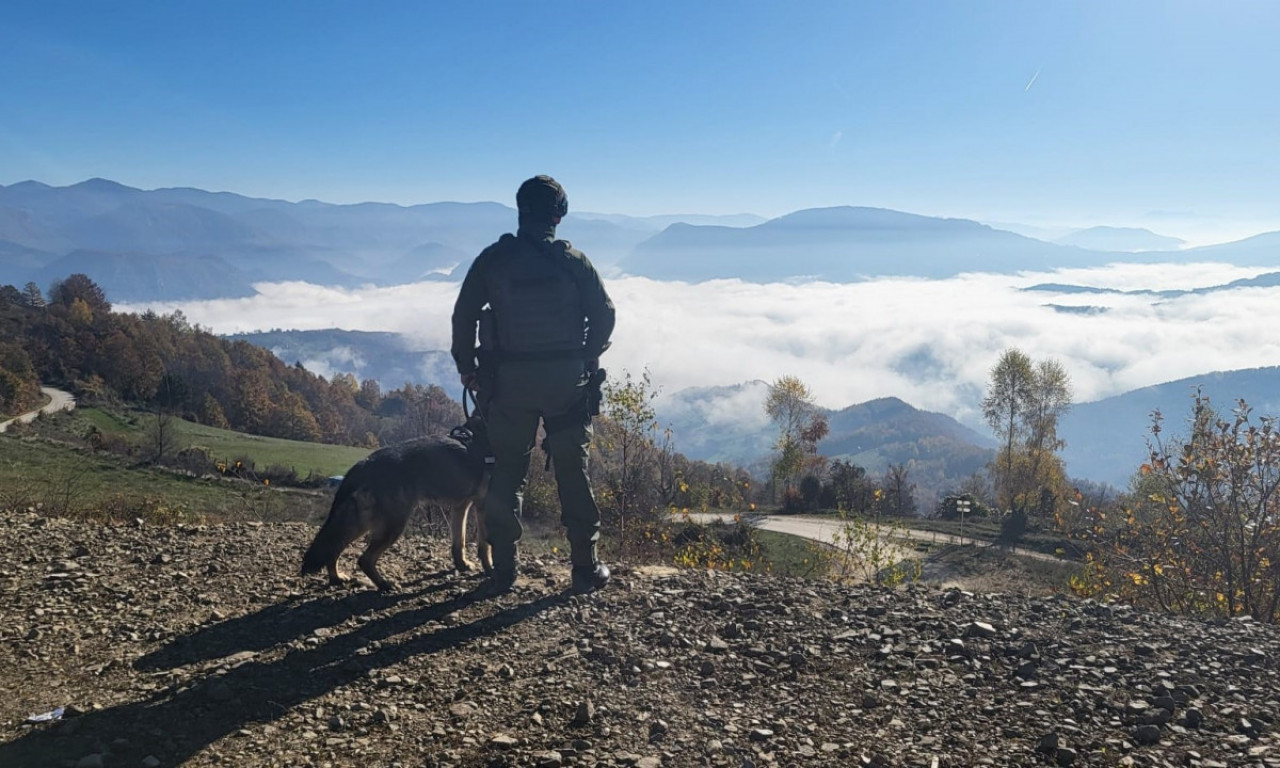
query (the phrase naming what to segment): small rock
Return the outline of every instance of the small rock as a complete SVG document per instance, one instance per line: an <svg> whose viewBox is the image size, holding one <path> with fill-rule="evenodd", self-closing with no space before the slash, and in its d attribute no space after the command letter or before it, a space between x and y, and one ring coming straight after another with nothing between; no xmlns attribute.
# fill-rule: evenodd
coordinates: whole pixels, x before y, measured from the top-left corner
<svg viewBox="0 0 1280 768"><path fill-rule="evenodd" d="M1160 728L1153 724L1145 724L1139 726L1134 729L1133 734L1134 739L1140 744L1145 745L1152 745L1160 742L1161 733Z"/></svg>
<svg viewBox="0 0 1280 768"><path fill-rule="evenodd" d="M505 734L496 734L489 741L490 746L500 749L511 749L519 746L519 740L512 736Z"/></svg>
<svg viewBox="0 0 1280 768"><path fill-rule="evenodd" d="M572 726L579 727L590 724L595 719L595 705L589 700L583 700L578 706L574 717L571 723Z"/></svg>
<svg viewBox="0 0 1280 768"><path fill-rule="evenodd" d="M988 622L974 621L969 624L966 628L963 636L967 638L992 638L997 635L997 631L995 627Z"/></svg>
<svg viewBox="0 0 1280 768"><path fill-rule="evenodd" d="M650 741L655 741L660 739L667 734L669 727L667 723L662 719L658 719L650 724L649 733L649 737Z"/></svg>
<svg viewBox="0 0 1280 768"><path fill-rule="evenodd" d="M1049 733L1042 737L1036 750L1045 754L1055 754L1060 746L1060 736L1056 733Z"/></svg>

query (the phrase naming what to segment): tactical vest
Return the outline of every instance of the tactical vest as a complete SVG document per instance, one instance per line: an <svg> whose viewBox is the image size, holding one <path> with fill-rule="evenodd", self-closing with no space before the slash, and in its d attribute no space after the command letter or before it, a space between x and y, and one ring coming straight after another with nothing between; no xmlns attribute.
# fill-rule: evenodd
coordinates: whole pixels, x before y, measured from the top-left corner
<svg viewBox="0 0 1280 768"><path fill-rule="evenodd" d="M583 354L586 328L584 306L568 251L569 244L562 240L537 245L508 234L500 239L500 256L490 268L486 279L490 306L493 312L494 333L499 359L552 359Z"/></svg>

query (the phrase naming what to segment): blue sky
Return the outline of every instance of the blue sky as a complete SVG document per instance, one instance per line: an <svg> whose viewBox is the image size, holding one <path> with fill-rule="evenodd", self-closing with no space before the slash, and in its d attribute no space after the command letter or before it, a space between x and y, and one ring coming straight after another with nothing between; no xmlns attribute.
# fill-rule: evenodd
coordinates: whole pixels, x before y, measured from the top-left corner
<svg viewBox="0 0 1280 768"><path fill-rule="evenodd" d="M1280 228L1280 97L1280 2L1122 2L736 2L343 3L333 2L7 2L0 27L0 185L31 178L60 186L98 175L142 188L190 186L295 200L364 201L510 200L519 180L546 172L566 183L573 208L634 214L751 212L769 216L818 205L874 205L927 214L1037 224L1140 226L1202 242Z"/></svg>

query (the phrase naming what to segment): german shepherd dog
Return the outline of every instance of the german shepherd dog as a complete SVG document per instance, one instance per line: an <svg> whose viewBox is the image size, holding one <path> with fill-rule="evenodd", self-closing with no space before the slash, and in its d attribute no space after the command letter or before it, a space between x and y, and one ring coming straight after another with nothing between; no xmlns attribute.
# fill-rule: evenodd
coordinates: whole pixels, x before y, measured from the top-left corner
<svg viewBox="0 0 1280 768"><path fill-rule="evenodd" d="M330 584L339 584L347 579L337 571L337 559L348 546L365 533L370 533L366 548L358 559L359 567L381 591L392 591L396 586L379 573L376 561L400 538L414 509L422 502L437 502L448 509L452 542L452 559L457 570L464 573L471 569L464 555L466 524L469 511L481 504L488 487L489 472L484 459L488 449L483 422L472 416L465 427L454 430L453 436L467 430L461 437L425 437L380 449L354 465L342 479L325 522L303 557L301 571L305 575L327 568ZM477 556L485 573L492 571L492 560L482 513L477 513Z"/></svg>

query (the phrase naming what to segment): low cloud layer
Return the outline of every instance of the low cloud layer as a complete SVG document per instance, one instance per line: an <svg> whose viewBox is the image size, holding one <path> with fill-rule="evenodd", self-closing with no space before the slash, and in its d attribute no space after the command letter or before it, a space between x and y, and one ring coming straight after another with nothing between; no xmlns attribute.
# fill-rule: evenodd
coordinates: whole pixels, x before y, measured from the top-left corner
<svg viewBox="0 0 1280 768"><path fill-rule="evenodd" d="M970 424L978 423L988 372L1004 349L1015 346L1034 357L1061 360L1072 377L1077 401L1083 402L1205 372L1280 364L1280 288L1246 288L1164 299L1147 295L1064 293L1020 290L1043 282L1125 290L1204 288L1265 272L1219 264L1130 265L1011 275L970 274L943 280L888 278L859 283L753 284L731 279L690 285L630 277L607 282L620 314L613 348L603 361L609 369L650 370L654 383L669 393L691 386L725 385L792 374L809 383L821 405L837 408L883 396L896 396L920 408L948 413ZM181 309L190 320L221 334L263 330L336 328L402 333L423 349L447 349L456 283L429 282L395 287L342 290L295 282L261 285L253 298L149 305L161 313ZM1051 307L1096 307L1086 314Z"/></svg>

